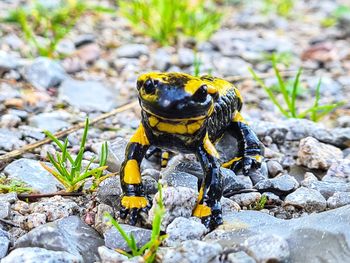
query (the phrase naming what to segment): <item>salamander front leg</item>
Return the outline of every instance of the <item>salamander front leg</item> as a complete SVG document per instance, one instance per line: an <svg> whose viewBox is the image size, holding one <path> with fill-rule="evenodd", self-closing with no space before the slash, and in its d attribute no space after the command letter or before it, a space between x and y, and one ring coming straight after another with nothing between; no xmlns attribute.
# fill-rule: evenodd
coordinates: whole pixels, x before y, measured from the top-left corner
<svg viewBox="0 0 350 263"><path fill-rule="evenodd" d="M140 164L146 152L149 147L149 142L145 133L144 128L141 124L134 135L132 137L126 148L125 159L122 164L120 172L123 195L121 202L120 217L125 220L129 213L130 224L135 225L138 221L140 212L144 211L146 212L148 208L148 201L144 194L140 170Z"/></svg>
<svg viewBox="0 0 350 263"><path fill-rule="evenodd" d="M199 148L197 153L197 157L201 163L204 173L204 179L202 184L199 190L199 194L196 208L194 209L193 214L195 216L201 218L202 222L207 228L211 230L215 228L223 223L222 214L222 210L220 202L222 195L222 181L220 169L220 164L218 160L218 153L206 134L203 143Z"/></svg>

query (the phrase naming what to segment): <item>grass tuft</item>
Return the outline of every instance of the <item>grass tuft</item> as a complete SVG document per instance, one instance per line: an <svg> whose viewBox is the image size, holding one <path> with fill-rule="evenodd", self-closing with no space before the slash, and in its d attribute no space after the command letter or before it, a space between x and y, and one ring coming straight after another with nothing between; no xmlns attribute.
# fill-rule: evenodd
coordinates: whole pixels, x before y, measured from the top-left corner
<svg viewBox="0 0 350 263"><path fill-rule="evenodd" d="M8 193L11 192L15 192L19 194L22 193L29 193L33 192L33 189L29 187L27 187L25 183L20 181L11 179L4 177L0 177L0 194Z"/></svg>

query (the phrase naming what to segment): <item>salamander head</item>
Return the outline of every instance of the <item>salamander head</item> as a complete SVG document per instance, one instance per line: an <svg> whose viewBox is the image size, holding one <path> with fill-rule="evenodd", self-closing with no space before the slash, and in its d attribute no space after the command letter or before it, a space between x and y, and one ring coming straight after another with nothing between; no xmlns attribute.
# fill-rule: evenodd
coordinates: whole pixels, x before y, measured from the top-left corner
<svg viewBox="0 0 350 263"><path fill-rule="evenodd" d="M138 78L137 85L139 93L140 104L143 110L152 115L171 120L176 119L182 119L186 120L195 119L203 119L211 115L214 105L214 99L218 94L215 86L211 84L211 82L203 78L196 77L182 73L148 73L142 75Z"/></svg>

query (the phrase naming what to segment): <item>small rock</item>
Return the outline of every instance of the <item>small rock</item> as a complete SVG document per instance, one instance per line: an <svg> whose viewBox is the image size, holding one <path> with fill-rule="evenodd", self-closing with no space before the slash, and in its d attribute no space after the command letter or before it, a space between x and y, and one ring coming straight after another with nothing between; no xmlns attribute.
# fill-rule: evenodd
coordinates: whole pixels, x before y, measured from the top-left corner
<svg viewBox="0 0 350 263"><path fill-rule="evenodd" d="M40 113L29 118L29 125L38 128L42 130L47 130L53 133L62 129L70 126L70 123L66 120L69 120L72 116L65 111L61 110L63 111L48 112Z"/></svg>
<svg viewBox="0 0 350 263"><path fill-rule="evenodd" d="M18 58L2 50L0 52L0 75L1 77L4 73L17 68L19 63L18 62Z"/></svg>
<svg viewBox="0 0 350 263"><path fill-rule="evenodd" d="M334 161L328 170L327 173L322 179L322 181L336 182L340 182L349 183L350 181L350 160L346 159L340 159L335 162Z"/></svg>
<svg viewBox="0 0 350 263"><path fill-rule="evenodd" d="M290 254L289 247L287 241L277 235L261 234L262 235L257 235L250 237L245 241L243 245L246 249L248 254L254 258L258 262L264 263L271 262L284 262L288 261Z"/></svg>
<svg viewBox="0 0 350 263"><path fill-rule="evenodd" d="M222 210L223 213L228 213L234 211L239 211L241 208L239 204L238 204L234 201L228 198L224 197L222 197L220 201L221 202Z"/></svg>
<svg viewBox="0 0 350 263"><path fill-rule="evenodd" d="M191 174L184 172L171 172L173 173L168 173L163 176L162 179L164 179L168 186L177 187L185 187L195 190L193 191L197 191L198 189L198 178L194 176Z"/></svg>
<svg viewBox="0 0 350 263"><path fill-rule="evenodd" d="M142 177L150 177L157 181L160 179L160 171L156 169L150 168L148 168L142 171Z"/></svg>
<svg viewBox="0 0 350 263"><path fill-rule="evenodd" d="M12 204L16 202L18 200L17 195L17 193L15 192L9 192L11 193L1 194L0 195L0 202L8 202Z"/></svg>
<svg viewBox="0 0 350 263"><path fill-rule="evenodd" d="M34 86L39 89L46 89L50 87L54 87L59 85L63 80L67 78L67 76L62 66L57 62L47 58L39 57L34 60L32 64L25 67L24 70L24 78L28 81Z"/></svg>
<svg viewBox="0 0 350 263"><path fill-rule="evenodd" d="M279 205L283 202L282 201L279 197L280 196L275 195L274 193L269 192L265 192L261 195L264 196L266 196L267 199L266 204L271 205Z"/></svg>
<svg viewBox="0 0 350 263"><path fill-rule="evenodd" d="M13 132L9 130L5 129L0 129L0 150L11 151L17 149L21 147L25 144L21 139L20 141L21 134L19 133Z"/></svg>
<svg viewBox="0 0 350 263"><path fill-rule="evenodd" d="M117 229L114 227L110 227L104 234L105 246L109 248L114 250L116 249L120 249L128 251L129 249L128 245ZM139 248L146 244L150 239L151 237L151 230L129 225L123 224L119 224L128 235L132 234L135 239L136 243Z"/></svg>
<svg viewBox="0 0 350 263"><path fill-rule="evenodd" d="M270 177L275 177L279 174L283 172L283 168L281 164L277 161L273 160L271 160L267 162L268 174L269 172Z"/></svg>
<svg viewBox="0 0 350 263"><path fill-rule="evenodd" d="M0 228L0 261L7 253L8 249L10 245L9 234Z"/></svg>
<svg viewBox="0 0 350 263"><path fill-rule="evenodd" d="M332 196L335 192L350 192L350 183L331 182L325 181L311 181L303 184L303 186L313 189L317 190L319 192L327 199Z"/></svg>
<svg viewBox="0 0 350 263"><path fill-rule="evenodd" d="M18 200L13 207L14 210L19 212L21 215L25 215L30 213L30 211L29 204L26 202L19 200Z"/></svg>
<svg viewBox="0 0 350 263"><path fill-rule="evenodd" d="M158 48L154 55L153 60L154 67L161 71L165 71L170 67L172 63L172 59L171 55L166 49L162 48L159 49Z"/></svg>
<svg viewBox="0 0 350 263"><path fill-rule="evenodd" d="M14 179L22 181L30 187L35 191L42 193L52 193L56 192L61 188L61 184L57 181L55 177L48 172L41 166L39 162L31 159L21 158L9 164L4 170L5 175L7 175L9 179Z"/></svg>
<svg viewBox="0 0 350 263"><path fill-rule="evenodd" d="M197 240L186 240L181 245L174 249L169 249L165 255L162 262L165 263L176 263L180 262L197 263L197 262L206 263L212 262L213 259L222 251L222 247L217 243L209 243Z"/></svg>
<svg viewBox="0 0 350 263"><path fill-rule="evenodd" d="M24 216L18 218L18 221L22 229L24 229L28 231L45 224L47 219L45 214L37 213L31 213L30 215Z"/></svg>
<svg viewBox="0 0 350 263"><path fill-rule="evenodd" d="M327 206L332 209L333 209L344 206L350 204L350 192L337 192L332 195L334 196L329 197L327 201Z"/></svg>
<svg viewBox="0 0 350 263"><path fill-rule="evenodd" d="M84 81L71 79L67 79L60 85L58 96L59 100L67 102L70 105L83 111L91 112L94 111L108 112L118 105L117 101L116 91L113 91L113 89L107 87L100 82L96 81Z"/></svg>
<svg viewBox="0 0 350 263"><path fill-rule="evenodd" d="M113 207L113 208L117 208L119 207L120 199L122 192L120 181L120 177L118 176L114 176L116 177L110 177L101 182L97 191L97 198L99 202L106 204Z"/></svg>
<svg viewBox="0 0 350 263"><path fill-rule="evenodd" d="M120 47L116 50L116 55L121 58L137 58L141 56L142 55L147 55L149 54L149 50L147 46L148 45L140 44L127 44Z"/></svg>
<svg viewBox="0 0 350 263"><path fill-rule="evenodd" d="M109 222L108 218L105 217L105 213L107 213L113 216L114 214L113 209L112 207L105 204L99 204L97 208L97 212L95 216L95 229L101 234L102 234L110 227L107 223Z"/></svg>
<svg viewBox="0 0 350 263"><path fill-rule="evenodd" d="M223 181L223 195L226 196L230 196L231 193L245 189L252 189L253 185L251 179L247 176L240 175L236 175L232 170L224 168L219 169L221 170Z"/></svg>
<svg viewBox="0 0 350 263"><path fill-rule="evenodd" d="M248 63L243 60L239 58L220 57L222 58L218 59L214 59L213 63L217 71L219 72L224 76L247 75L249 73L247 67L248 69Z"/></svg>
<svg viewBox="0 0 350 263"><path fill-rule="evenodd" d="M94 229L83 223L79 217L75 216L71 216L37 227L18 239L15 244L15 248L32 247L38 247L42 248L68 252L78 257L83 257L84 262L91 263L99 260L97 248L103 245L104 241ZM40 260L36 262L41 262Z"/></svg>
<svg viewBox="0 0 350 263"><path fill-rule="evenodd" d="M319 142L318 140L312 137L308 137L301 140L300 143L298 155L298 163L307 167L311 169L320 169L327 170L331 165L335 161L343 158L342 151L337 147Z"/></svg>
<svg viewBox="0 0 350 263"><path fill-rule="evenodd" d="M0 201L0 219L5 219L9 217L10 215L11 210L11 206L9 202Z"/></svg>
<svg viewBox="0 0 350 263"><path fill-rule="evenodd" d="M48 250L43 248L35 247L25 247L23 248L18 248L12 251L9 255L2 259L1 263L14 263L12 262L21 263L34 263L38 262L55 263L84 263L82 256L73 255L70 253L64 251L60 251Z"/></svg>
<svg viewBox="0 0 350 263"><path fill-rule="evenodd" d="M178 66L183 67L189 66L193 64L194 63L195 55L192 49L184 48L179 48L177 54L178 52Z"/></svg>
<svg viewBox="0 0 350 263"><path fill-rule="evenodd" d="M316 190L304 187L300 187L294 192L288 195L285 199L285 205L291 205L302 208L306 211L310 213L315 212L319 212L325 210L327 205L326 203L326 199L317 191Z"/></svg>
<svg viewBox="0 0 350 263"><path fill-rule="evenodd" d="M166 230L166 232L168 236L165 241L166 246L175 246L180 245L183 241L188 240L194 240L194 239L198 240L202 238L207 231L206 227L201 223L192 219L182 217L178 217L173 220L171 224L169 224Z"/></svg>
<svg viewBox="0 0 350 263"><path fill-rule="evenodd" d="M310 172L306 172L304 175L304 179L301 181L301 185L305 186L306 185L311 182L319 181L318 180L318 179L314 174Z"/></svg>
<svg viewBox="0 0 350 263"><path fill-rule="evenodd" d="M244 193L236 194L229 198L239 204L242 207L246 207L255 203L260 200L261 196L262 195L258 192L252 192L248 193Z"/></svg>
<svg viewBox="0 0 350 263"><path fill-rule="evenodd" d="M108 145L108 154L107 161L106 165L108 165L108 170L112 172L119 172L121 165L125 158L125 150L128 143L128 141L123 138L119 137L114 140ZM101 148L99 146L98 150L100 151Z"/></svg>
<svg viewBox="0 0 350 263"><path fill-rule="evenodd" d="M187 218L191 217L194 208L197 200L197 193L193 190L189 188L185 187L165 187L162 194L163 198L163 202L166 212L163 219L162 224L162 230L165 230L168 225L177 217L183 217ZM159 197L159 193L157 193L154 198L153 202L153 206L149 212L149 221L152 221L154 217L154 210L157 205L157 201Z"/></svg>
<svg viewBox="0 0 350 263"><path fill-rule="evenodd" d="M113 250L106 247L106 246L102 246L98 248L98 252L101 259L101 263L120 263L128 260L128 257L125 256Z"/></svg>
<svg viewBox="0 0 350 263"><path fill-rule="evenodd" d="M73 215L78 214L80 209L79 205L73 201L69 199L66 199L60 196L56 196L46 200L42 200L38 202L32 203L30 206L31 211L35 213L38 213L45 214L49 222L55 221L59 219Z"/></svg>
<svg viewBox="0 0 350 263"><path fill-rule="evenodd" d="M158 182L153 178L149 176L143 176L142 178L142 182L144 189L145 194L148 195L153 195L157 193L158 189Z"/></svg>
<svg viewBox="0 0 350 263"><path fill-rule="evenodd" d="M259 182L253 187L255 188L260 192L270 192L274 193L278 195L285 195L292 192L293 191L299 186L299 183L291 176L287 174L283 174L285 175L282 175L272 179L267 179Z"/></svg>
<svg viewBox="0 0 350 263"><path fill-rule="evenodd" d="M244 251L241 251L237 252L228 254L226 260L223 262L228 263L256 263L256 261L246 253Z"/></svg>
<svg viewBox="0 0 350 263"><path fill-rule="evenodd" d="M1 116L0 122L0 126L4 128L10 128L17 127L21 122L21 118L16 115L10 114L5 114Z"/></svg>

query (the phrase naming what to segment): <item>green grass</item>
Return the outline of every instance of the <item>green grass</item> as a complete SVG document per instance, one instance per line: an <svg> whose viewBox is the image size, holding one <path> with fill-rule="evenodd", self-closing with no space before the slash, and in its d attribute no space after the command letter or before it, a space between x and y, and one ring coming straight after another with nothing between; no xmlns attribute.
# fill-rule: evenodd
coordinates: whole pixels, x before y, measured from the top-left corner
<svg viewBox="0 0 350 263"><path fill-rule="evenodd" d="M49 153L47 155L48 158L53 167L53 169L41 161L41 165L61 182L65 188L67 192L72 192L80 190L88 178L93 177L93 183L90 190L93 190L98 186L100 182L112 175L110 174L102 176L104 170L107 168L106 163L108 155L108 148L106 142L102 144L99 165L97 168L90 169L91 164L95 161L95 157L91 159L87 166L83 170L82 164L88 132L89 120L86 119L83 135L80 146L79 152L75 158L68 152L68 141L67 137L63 143L56 138L53 134L46 130L45 133L57 146L62 152L56 152L55 156Z"/></svg>
<svg viewBox="0 0 350 263"><path fill-rule="evenodd" d="M265 208L265 206L268 200L266 195L262 195L258 201L257 200L255 204L254 204L249 207L250 210L257 210L259 211Z"/></svg>
<svg viewBox="0 0 350 263"><path fill-rule="evenodd" d="M158 190L159 196L156 209L155 210L154 217L152 225L152 229L151 238L145 245L140 248L137 247L135 239L132 234L128 235L123 229L120 225L110 214L106 213L105 216L109 219L111 224L116 228L126 242L128 246L130 251L125 251L117 249L118 252L130 258L138 256L142 256L146 263L151 263L155 262L156 256L157 251L162 242L167 236L161 234L161 225L165 212L165 210L162 199L162 188L160 183L158 183Z"/></svg>
<svg viewBox="0 0 350 263"><path fill-rule="evenodd" d="M328 114L336 108L344 104L343 102L321 105L319 103L321 97L320 93L321 81L320 79L316 88L316 92L313 105L305 110L301 112L298 108L297 102L298 94L301 94L302 86L300 80L302 70L300 67L293 81L292 88L288 88L288 82L283 79L280 72L277 67L277 63L275 59L272 59L272 65L279 84L272 86L268 87L260 77L249 67L249 70L253 77L256 82L265 90L271 100L276 106L283 115L288 118L306 118L308 117L312 120L316 122ZM278 95L282 95L283 100L282 104L277 97Z"/></svg>
<svg viewBox="0 0 350 263"><path fill-rule="evenodd" d="M22 193L29 193L33 192L33 189L29 187L26 186L25 183L22 182L17 180L9 179L5 177L0 177L0 194L8 193L11 192L15 192L19 194Z"/></svg>
<svg viewBox="0 0 350 263"><path fill-rule="evenodd" d="M8 15L5 19L5 22L8 22L18 24L26 40L36 51L40 56L54 57L58 57L56 50L58 43L72 30L79 18L88 12L101 12L105 11L107 12L110 10L97 6L90 6L83 0L62 0L60 5L58 7L50 8L42 4L37 1L33 1L33 4L27 7L19 7L13 10L10 10ZM42 42L39 38L40 37L44 38Z"/></svg>
<svg viewBox="0 0 350 263"><path fill-rule="evenodd" d="M331 15L325 18L321 21L321 25L324 27L330 27L335 26L342 17L350 15L350 4L349 6L343 5L339 5L332 13Z"/></svg>
<svg viewBox="0 0 350 263"><path fill-rule="evenodd" d="M141 33L150 37L162 45L168 45L175 44L180 36L185 36L193 38L197 40L205 40L211 36L219 27L221 23L222 15L216 8L213 1L207 1L201 0L197 1L177 0L123 0L118 1L120 14L128 20L137 32Z"/></svg>
<svg viewBox="0 0 350 263"><path fill-rule="evenodd" d="M294 1L292 0L263 0L262 3L263 3L262 12L267 15L267 14L274 13L278 15L283 17L288 18L292 15L292 13L294 6Z"/></svg>
<svg viewBox="0 0 350 263"><path fill-rule="evenodd" d="M288 67L291 65L294 56L292 52L286 51L283 52L278 52L268 53L266 52L262 54L263 60L265 62L269 62L269 63L273 60L279 61L277 62L287 67Z"/></svg>

